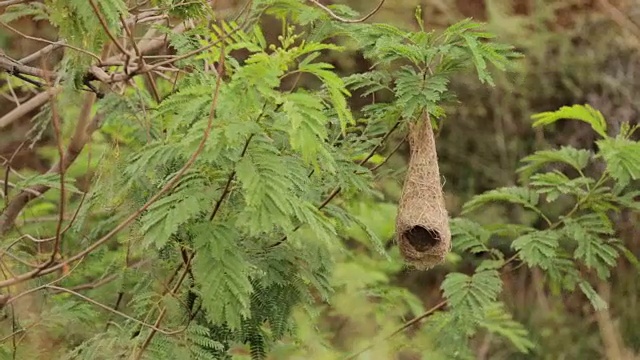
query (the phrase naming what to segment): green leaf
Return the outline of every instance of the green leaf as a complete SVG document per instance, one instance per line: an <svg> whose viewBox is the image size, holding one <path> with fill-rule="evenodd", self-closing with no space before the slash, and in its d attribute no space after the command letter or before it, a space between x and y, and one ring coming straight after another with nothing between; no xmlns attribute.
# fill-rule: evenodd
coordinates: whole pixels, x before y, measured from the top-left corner
<svg viewBox="0 0 640 360"><path fill-rule="evenodd" d="M535 191L521 187L503 187L474 196L471 200L464 204L462 214L466 214L479 208L487 203L496 202L507 202L521 205L529 209L535 209L539 201L539 196Z"/></svg>
<svg viewBox="0 0 640 360"><path fill-rule="evenodd" d="M340 120L341 128L343 132L346 130L347 125L355 124L352 113L349 109L346 98L346 96L351 96L345 85L343 80L333 71L333 66L326 63L312 63L308 64L301 64L298 69L303 72L307 72L315 75L322 80L329 94L334 110L337 114Z"/></svg>
<svg viewBox="0 0 640 360"><path fill-rule="evenodd" d="M617 196L614 201L620 205L631 210L638 211L640 212L640 201L636 200L636 198L640 197L640 191L632 191L619 196Z"/></svg>
<svg viewBox="0 0 640 360"><path fill-rule="evenodd" d="M444 33L446 39L450 40L445 43L452 43L459 39L464 43L455 45L461 48L471 56L471 61L475 67L479 78L482 83L487 83L493 86L494 82L488 70L487 61L488 61L499 69L504 70L509 62L509 57L516 57L520 55L513 51L513 47L508 45L484 41L487 39L491 39L495 37L493 34L479 30L482 26L482 24L474 22L470 19L465 19L446 29ZM444 53L453 53L450 49ZM443 59L444 62L450 59Z"/></svg>
<svg viewBox="0 0 640 360"><path fill-rule="evenodd" d="M403 116L406 118L413 118L416 114L432 107L439 102L445 92L446 92L449 80L445 76L437 75L425 76L424 74L416 73L413 68L403 67L400 71L396 81L395 91L398 104L403 110Z"/></svg>
<svg viewBox="0 0 640 360"><path fill-rule="evenodd" d="M150 206L140 220L141 226L141 231L145 236L145 242L148 244L153 244L158 248L164 247L172 234L178 230L179 226L187 222L195 216L210 206L207 195L200 190L205 185L202 176L196 172L192 171L183 175L173 192L157 201Z"/></svg>
<svg viewBox="0 0 640 360"><path fill-rule="evenodd" d="M550 281L549 282L550 288L557 294L564 290L573 292L577 284L582 280L582 276L577 267L575 259L570 255L563 252L556 257L550 260L550 265L546 270L546 274Z"/></svg>
<svg viewBox="0 0 640 360"><path fill-rule="evenodd" d="M488 306L495 301L502 288L502 283L498 271L494 270L487 270L478 272L471 276L460 273L451 273L447 275L441 286L445 296L453 308L464 308L477 310Z"/></svg>
<svg viewBox="0 0 640 360"><path fill-rule="evenodd" d="M547 202L552 202L557 199L560 194L571 194L579 198L583 197L587 195L589 186L595 183L593 179L585 177L581 177L574 179L570 179L565 175L558 171L551 172L540 174L536 174L531 177L531 184L539 194L546 194L546 198Z"/></svg>
<svg viewBox="0 0 640 360"><path fill-rule="evenodd" d="M589 300L596 311L605 310L608 308L608 305L600 296L595 290L590 283L583 280L579 282L579 287Z"/></svg>
<svg viewBox="0 0 640 360"><path fill-rule="evenodd" d="M547 164L556 162L568 164L573 168L580 172L586 167L592 155L593 155L591 151L580 149L576 149L572 147L563 146L559 149L538 151L531 155L524 157L520 162L527 163L516 170L520 173L522 178L528 178L535 172L542 168Z"/></svg>
<svg viewBox="0 0 640 360"><path fill-rule="evenodd" d="M556 255L556 252L559 245L560 234L558 231L550 230L546 230L544 231L534 231L521 236L516 239L512 242L511 247L519 252L519 257L531 267L535 266L539 266L543 269L548 269L551 264L551 262Z"/></svg>
<svg viewBox="0 0 640 360"><path fill-rule="evenodd" d="M0 16L0 21L7 23L9 23L20 18L30 16L34 21L48 20L48 15L47 8L45 4L37 2L29 2L27 3L20 3L12 5L7 7L4 12Z"/></svg>
<svg viewBox="0 0 640 360"><path fill-rule="evenodd" d="M450 221L453 249L457 252L469 252L475 254L489 251L487 243L492 233L479 224L470 220L459 218L455 218Z"/></svg>
<svg viewBox="0 0 640 360"><path fill-rule="evenodd" d="M324 104L311 94L307 94L298 92L286 95L282 107L283 111L286 115L289 122L288 132L292 149L301 153L304 161L316 163L318 153L322 152L327 161L331 162L331 156L328 154L323 145L326 140L328 135L326 126L329 121L328 117L322 112Z"/></svg>
<svg viewBox="0 0 640 360"><path fill-rule="evenodd" d="M533 127L544 126L554 123L562 119L572 119L585 122L591 125L592 129L602 137L607 139L607 124L602 113L587 104L588 105L574 105L570 107L566 106L561 107L559 110L555 111L539 113L532 116L533 121L534 119Z"/></svg>
<svg viewBox="0 0 640 360"><path fill-rule="evenodd" d="M640 273L640 261L636 255L630 250L621 243L616 243L616 247L620 253L622 253L629 263L634 266L639 273Z"/></svg>
<svg viewBox="0 0 640 360"><path fill-rule="evenodd" d="M47 186L47 187L59 190L61 189L60 178L60 174L56 173L45 173L24 178L16 182L14 187L19 190L23 190L30 187L41 185ZM65 191L69 193L84 194L74 185L75 179L66 176L64 183Z"/></svg>
<svg viewBox="0 0 640 360"><path fill-rule="evenodd" d="M194 244L197 253L193 261L193 272L207 317L213 323L221 324L226 322L233 330L241 326L242 318L249 315L250 305L250 297L253 287L248 277L249 265L244 257L244 251L240 245L240 235L232 225L222 224L203 223L194 228L195 235Z"/></svg>
<svg viewBox="0 0 640 360"><path fill-rule="evenodd" d="M565 230L570 236L578 238L582 236L586 232L598 235L613 235L614 233L613 224L606 214L602 213L588 213L576 217L565 219L563 220L566 226Z"/></svg>
<svg viewBox="0 0 640 360"><path fill-rule="evenodd" d="M597 143L599 150L598 157L600 157L605 161L607 170L611 175L615 179L619 182L621 186L625 186L629 184L631 180L636 180L640 179L640 142L636 142L631 140L618 137L619 138L609 138L598 141Z"/></svg>
<svg viewBox="0 0 640 360"><path fill-rule="evenodd" d="M602 236L612 235L614 231L610 220L603 214L588 214L575 219L570 219L566 221L564 231L569 239L573 240L578 244L573 255L578 259L582 260L588 268L595 268L600 278L605 279L609 277L611 268L615 266L618 253L614 247L603 240Z"/></svg>
<svg viewBox="0 0 640 360"><path fill-rule="evenodd" d="M245 205L239 213L236 220L236 225L240 228L245 229L252 235L258 235L275 231L292 231L297 224L308 224L318 230L322 229L321 234L326 234L332 232L329 228L314 204L306 197L310 185L309 181L308 170L300 158L284 154L275 147L274 141L263 135L255 135L247 149L245 156L235 165L236 176L241 186L241 193Z"/></svg>
<svg viewBox="0 0 640 360"><path fill-rule="evenodd" d="M499 335L507 339L522 353L527 353L536 346L528 339L529 333L523 325L515 321L512 316L508 312L503 303L494 303L487 307L483 316L479 323L481 326L491 333Z"/></svg>

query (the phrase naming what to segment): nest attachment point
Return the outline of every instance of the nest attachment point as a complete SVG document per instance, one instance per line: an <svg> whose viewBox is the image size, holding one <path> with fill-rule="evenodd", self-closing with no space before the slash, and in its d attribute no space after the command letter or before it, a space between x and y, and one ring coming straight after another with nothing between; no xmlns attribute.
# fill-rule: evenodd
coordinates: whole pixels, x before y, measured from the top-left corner
<svg viewBox="0 0 640 360"><path fill-rule="evenodd" d="M443 262L446 255L451 250L451 237L447 212L445 206L438 165L434 136L429 115L425 114L419 122L409 124L409 143L411 150L408 171L405 179L396 222L396 238L401 254L408 263L418 269L425 270Z"/></svg>

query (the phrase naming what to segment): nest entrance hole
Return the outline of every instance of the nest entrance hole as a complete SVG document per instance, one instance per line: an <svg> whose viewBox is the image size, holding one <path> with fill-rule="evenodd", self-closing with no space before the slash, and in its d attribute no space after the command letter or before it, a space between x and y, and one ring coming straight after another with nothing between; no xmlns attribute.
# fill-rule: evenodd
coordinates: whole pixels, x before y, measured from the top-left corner
<svg viewBox="0 0 640 360"><path fill-rule="evenodd" d="M436 230L432 228L426 228L422 226L418 225L408 230L403 233L403 237L412 245L415 250L420 252L424 252L436 246L441 241L441 237L440 233Z"/></svg>

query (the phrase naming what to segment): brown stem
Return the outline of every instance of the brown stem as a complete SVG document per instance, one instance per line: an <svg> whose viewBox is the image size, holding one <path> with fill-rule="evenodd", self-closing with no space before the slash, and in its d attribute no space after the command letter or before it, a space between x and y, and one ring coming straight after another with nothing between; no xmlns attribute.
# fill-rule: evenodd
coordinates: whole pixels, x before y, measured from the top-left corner
<svg viewBox="0 0 640 360"><path fill-rule="evenodd" d="M65 203L65 198L66 194L65 189L65 169L61 168L59 176L60 176L60 193L58 213L59 217L56 226L55 240L51 256L48 262L42 265L43 269L51 265L55 261L56 257L60 252L60 246L63 234L62 231L62 226L64 221ZM58 153L60 161L64 163L64 158L65 154L63 148L63 144L61 127L59 115L57 111L57 107L55 102L55 98L52 98L51 104L52 110L52 118Z"/></svg>
<svg viewBox="0 0 640 360"><path fill-rule="evenodd" d="M4 128L28 113L38 108L47 102L51 98L57 95L62 91L62 87L53 87L55 88L50 88L40 93L12 110L1 118L0 119L0 129ZM2 59L0 56L0 68L2 65Z"/></svg>
<svg viewBox="0 0 640 360"><path fill-rule="evenodd" d="M334 19L344 23L357 23L364 22L376 13L381 8L385 1L386 0L381 0L375 8L369 13L363 17L359 19L348 19L341 17L336 14L330 9L321 3L317 0L308 0L312 3L323 10L331 17Z"/></svg>
<svg viewBox="0 0 640 360"><path fill-rule="evenodd" d="M155 332L159 332L166 335L172 335L180 333L184 331L184 329L177 330L171 331L164 330L159 328L155 325L148 324L144 322L119 311L115 310L108 306L98 302L88 297L69 289L64 288L53 285L46 285L45 288L56 290L60 292L65 292L71 294L112 313L118 315L150 329Z"/></svg>
<svg viewBox="0 0 640 360"><path fill-rule="evenodd" d="M123 54L128 54L128 52L123 46L115 37L111 32L108 25L101 12L94 0L88 0L94 12L98 18L101 25L108 36L111 40L116 46Z"/></svg>
<svg viewBox="0 0 640 360"><path fill-rule="evenodd" d="M80 116L70 143L65 153L47 172L47 174L59 174L67 170L78 156L86 144L90 134L96 129L100 116L94 117L93 121L90 121L91 108L96 100L96 93L87 93ZM12 228L17 217L24 207L32 200L36 198L33 192L43 194L51 188L46 185L36 185L30 187L30 191L24 190L11 200L7 207L0 215L0 236L5 235Z"/></svg>
<svg viewBox="0 0 640 360"><path fill-rule="evenodd" d="M63 46L65 42L61 41L52 44L50 44L31 54L19 60L20 64L27 64L34 61L39 59L41 57L48 54L53 51Z"/></svg>
<svg viewBox="0 0 640 360"><path fill-rule="evenodd" d="M380 343L388 340L398 334L404 331L410 327L418 323L424 319L428 317L446 305L447 301L442 301L433 307L422 314L405 323L405 324L380 340L371 343L371 344L346 358L345 360L352 360L357 358L361 354L371 349Z"/></svg>
<svg viewBox="0 0 640 360"><path fill-rule="evenodd" d="M149 345L155 335L157 331L156 329L160 324L164 318L166 314L166 307L163 307L160 312L154 324L154 327L149 334L143 343L135 358L137 360L141 359L142 355ZM190 266L193 259L195 255L191 255L186 263L185 268L180 277L170 292L171 294L175 294L179 289L186 276L189 272Z"/></svg>

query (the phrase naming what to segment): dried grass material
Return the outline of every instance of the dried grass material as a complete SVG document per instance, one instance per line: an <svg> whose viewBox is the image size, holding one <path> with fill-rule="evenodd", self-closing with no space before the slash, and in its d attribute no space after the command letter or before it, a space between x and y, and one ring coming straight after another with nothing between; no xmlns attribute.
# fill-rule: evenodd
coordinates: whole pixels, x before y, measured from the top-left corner
<svg viewBox="0 0 640 360"><path fill-rule="evenodd" d="M396 221L396 237L400 251L407 262L421 270L425 270L443 262L445 256L451 249L451 236L446 208L441 184L434 136L430 118L427 113L419 122L410 124L409 130L410 158L408 170L405 180Z"/></svg>

